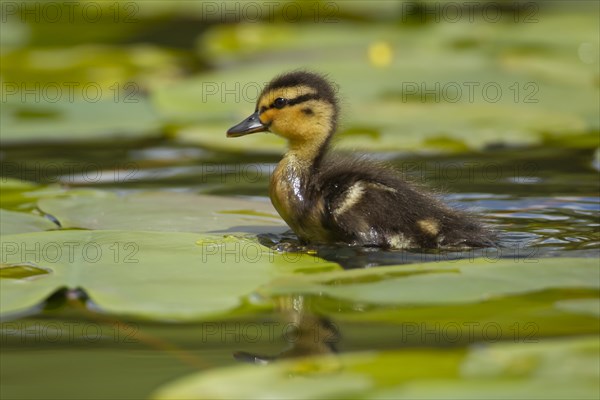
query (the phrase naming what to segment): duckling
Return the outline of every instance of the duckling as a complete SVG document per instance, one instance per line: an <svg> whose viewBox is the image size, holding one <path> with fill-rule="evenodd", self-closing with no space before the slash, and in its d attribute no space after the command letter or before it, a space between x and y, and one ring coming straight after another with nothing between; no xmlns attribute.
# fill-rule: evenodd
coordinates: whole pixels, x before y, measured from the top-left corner
<svg viewBox="0 0 600 400"><path fill-rule="evenodd" d="M355 246L379 247L393 249L455 247L484 247L493 245L493 234L467 213L447 207L433 195L408 182L390 167L359 157L343 157L332 152L330 145L338 123L339 109L337 97L332 85L325 77L312 72L296 71L275 77L264 89L258 99L254 113L227 131L227 137L238 137L253 133L269 131L288 140L288 150L271 175L269 193L274 207L303 243L343 243Z"/></svg>

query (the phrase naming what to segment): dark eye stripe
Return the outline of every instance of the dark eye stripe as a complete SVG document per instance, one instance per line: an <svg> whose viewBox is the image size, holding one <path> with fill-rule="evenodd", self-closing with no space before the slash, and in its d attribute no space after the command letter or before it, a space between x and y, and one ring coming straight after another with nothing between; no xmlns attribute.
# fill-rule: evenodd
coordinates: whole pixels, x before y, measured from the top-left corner
<svg viewBox="0 0 600 400"><path fill-rule="evenodd" d="M320 97L316 94L304 94L288 101L288 105L294 105L302 103L311 100L316 99L320 99Z"/></svg>
<svg viewBox="0 0 600 400"><path fill-rule="evenodd" d="M323 98L316 94L313 93L309 94L305 94L297 97L293 99L289 99L286 106L290 106L302 103L311 100L317 100ZM262 113L267 110L269 109L276 108L274 104L274 102L267 107L264 106L260 108L260 113Z"/></svg>

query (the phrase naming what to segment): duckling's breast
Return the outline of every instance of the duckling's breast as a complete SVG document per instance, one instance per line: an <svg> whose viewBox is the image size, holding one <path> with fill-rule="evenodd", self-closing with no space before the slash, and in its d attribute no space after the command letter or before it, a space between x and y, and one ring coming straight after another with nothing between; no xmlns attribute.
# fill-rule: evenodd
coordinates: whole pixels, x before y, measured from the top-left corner
<svg viewBox="0 0 600 400"><path fill-rule="evenodd" d="M293 159L286 157L278 165L271 176L270 185L270 198L274 207L289 226L300 238L306 241L328 241L330 234L322 225L322 214L324 210L324 200L317 191L313 190L314 183L309 181L310 177L302 166Z"/></svg>
<svg viewBox="0 0 600 400"><path fill-rule="evenodd" d="M301 179L290 167L279 164L271 176L269 190L269 194L273 205L280 215L291 228L295 224L296 216L299 212L301 206L304 201L304 194L300 187L302 183Z"/></svg>

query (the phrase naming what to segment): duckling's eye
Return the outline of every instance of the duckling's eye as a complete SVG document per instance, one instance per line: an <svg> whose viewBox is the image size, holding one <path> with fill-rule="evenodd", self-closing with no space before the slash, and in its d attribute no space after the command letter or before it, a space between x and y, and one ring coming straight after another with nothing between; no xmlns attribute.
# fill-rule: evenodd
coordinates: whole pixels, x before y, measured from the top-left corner
<svg viewBox="0 0 600 400"><path fill-rule="evenodd" d="M284 98L277 98L273 103L274 107L278 109L281 109L287 105L288 100Z"/></svg>

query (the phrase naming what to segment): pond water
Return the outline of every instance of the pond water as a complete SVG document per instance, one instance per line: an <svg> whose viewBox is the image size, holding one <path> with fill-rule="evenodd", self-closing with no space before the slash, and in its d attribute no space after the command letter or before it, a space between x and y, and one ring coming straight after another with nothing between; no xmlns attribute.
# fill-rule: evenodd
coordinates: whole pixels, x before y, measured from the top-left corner
<svg viewBox="0 0 600 400"><path fill-rule="evenodd" d="M159 386L187 373L246 361L259 362L299 355L413 347L463 347L477 342L538 340L536 338L598 333L597 318L589 317L553 319L535 311L539 305L570 299L597 297L597 291L581 289L553 289L503 298L476 305L457 305L445 308L463 321L504 318L518 307L514 317L492 341L483 329L459 338L441 335L434 327L446 319L433 308L416 313L409 307L379 306L316 295L282 296L277 310L238 310L228 319L186 324L117 318L103 313L80 290L59 291L26 318L2 321L2 398L138 398L150 395ZM483 257L493 261L501 258L536 262L545 257L571 257L598 258L600 246L599 154L588 149L542 148L502 148L456 155L419 155L377 154L416 181L437 189L451 204L477 212L500 233L501 248L463 251L390 251L322 246L303 249L349 269L373 268L378 266ZM267 199L268 176L279 158L272 155L247 155L219 153L196 147L179 146L155 140L115 145L106 144L5 147L1 152L4 176L73 188L103 189L123 193L146 190L176 191ZM281 241L295 241L292 234L263 234L259 238L262 244L277 248ZM288 328L292 322L295 328L293 338Z"/></svg>

